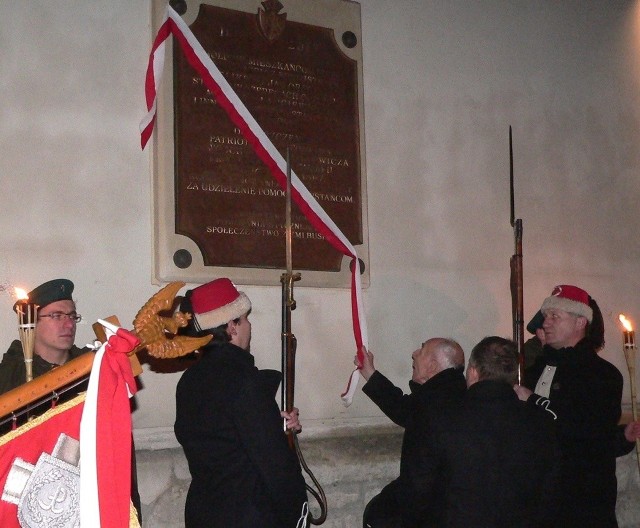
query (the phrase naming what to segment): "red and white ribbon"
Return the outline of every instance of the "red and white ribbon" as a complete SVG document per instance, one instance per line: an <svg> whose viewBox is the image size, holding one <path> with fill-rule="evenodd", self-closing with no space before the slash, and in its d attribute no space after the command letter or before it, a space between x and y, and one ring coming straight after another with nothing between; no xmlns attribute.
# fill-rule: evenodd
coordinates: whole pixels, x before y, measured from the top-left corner
<svg viewBox="0 0 640 528"><path fill-rule="evenodd" d="M260 159L265 163L280 186L286 190L286 162L245 106L183 20L171 7L167 6L165 18L154 41L148 64L145 83L145 93L148 112L140 124L142 149L144 148L151 136L156 119L157 101L157 89L163 73L166 40L172 33L178 42L188 62L200 75L205 85L215 97L219 105L224 108L232 122L239 128ZM367 330L362 300L360 265L355 249L345 236L304 185L293 171L291 171L292 199L312 225L331 245L343 254L352 257L351 297L353 328L358 356L361 360L361 346L368 346ZM351 373L345 392L341 396L346 406L350 405L357 386L358 377L358 368Z"/></svg>
<svg viewBox="0 0 640 528"><path fill-rule="evenodd" d="M120 528L129 527L131 494L131 451L132 447L130 397L138 391L127 354L139 344L138 338L129 331L99 320L105 328L108 339L96 353L89 381L80 427L80 458L81 462L80 481L80 525L98 528Z"/></svg>

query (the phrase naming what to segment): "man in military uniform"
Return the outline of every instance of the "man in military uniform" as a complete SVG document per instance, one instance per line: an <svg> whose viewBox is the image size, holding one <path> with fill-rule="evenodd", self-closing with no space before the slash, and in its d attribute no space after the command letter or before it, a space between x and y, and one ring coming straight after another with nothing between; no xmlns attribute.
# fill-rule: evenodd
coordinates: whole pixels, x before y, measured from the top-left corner
<svg viewBox="0 0 640 528"><path fill-rule="evenodd" d="M29 303L38 305L35 330L33 364L33 377L35 378L49 371L53 368L69 361L88 351L86 348L80 349L74 345L76 330L76 324L81 320L81 316L76 312L76 305L72 298L74 286L73 282L67 279L54 279L40 285L28 293ZM26 379L26 370L21 341L16 339L12 343L0 362L0 394L4 393L25 383ZM14 311L18 309L19 301L14 304Z"/></svg>

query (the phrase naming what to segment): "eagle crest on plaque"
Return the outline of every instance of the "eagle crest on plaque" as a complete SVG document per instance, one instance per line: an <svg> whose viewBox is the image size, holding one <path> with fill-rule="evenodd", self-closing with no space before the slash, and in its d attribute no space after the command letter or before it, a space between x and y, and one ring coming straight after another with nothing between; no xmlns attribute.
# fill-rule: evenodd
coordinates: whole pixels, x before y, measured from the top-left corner
<svg viewBox="0 0 640 528"><path fill-rule="evenodd" d="M59 437L51 454L42 453L35 466L19 458L15 459L8 476L2 495L2 500L18 505L18 522L22 528L37 528L45 526L51 528L80 528L79 511L80 480L79 459L79 442L63 433Z"/></svg>
<svg viewBox="0 0 640 528"><path fill-rule="evenodd" d="M278 0L266 0L260 3L264 8L264 10L258 9L257 17L260 30L264 37L270 42L277 40L281 35L284 30L286 23L286 13L279 14L278 12L285 6Z"/></svg>

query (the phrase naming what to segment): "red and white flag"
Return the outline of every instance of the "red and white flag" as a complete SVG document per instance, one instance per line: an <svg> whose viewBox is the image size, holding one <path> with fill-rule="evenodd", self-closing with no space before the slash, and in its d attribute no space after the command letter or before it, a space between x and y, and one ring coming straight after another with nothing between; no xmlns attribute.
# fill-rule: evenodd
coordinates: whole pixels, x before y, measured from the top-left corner
<svg viewBox="0 0 640 528"><path fill-rule="evenodd" d="M129 399L138 391L128 355L139 343L139 339L131 332L102 320L98 320L105 328L107 340L96 353L88 386L80 430L80 455L82 462L80 516L81 526L89 526L97 528L118 528L130 526L132 424Z"/></svg>
<svg viewBox="0 0 640 528"><path fill-rule="evenodd" d="M173 34L188 62L200 75L205 85L241 132L261 160L265 163L280 186L286 190L287 177L285 160L239 98L217 67L180 16L168 4L165 18L154 41L149 59L145 82L145 93L148 112L140 124L142 149L144 148L151 136L156 120L157 102L157 90L162 76L165 59L165 47L167 38ZM354 247L316 200L293 171L291 172L292 199L312 225L331 245L343 254L352 258L351 298L353 329L358 355L361 360L361 346L368 346L366 322L364 315L359 261ZM359 375L357 369L352 372L346 389L342 395L343 402L348 406L351 402L356 389Z"/></svg>

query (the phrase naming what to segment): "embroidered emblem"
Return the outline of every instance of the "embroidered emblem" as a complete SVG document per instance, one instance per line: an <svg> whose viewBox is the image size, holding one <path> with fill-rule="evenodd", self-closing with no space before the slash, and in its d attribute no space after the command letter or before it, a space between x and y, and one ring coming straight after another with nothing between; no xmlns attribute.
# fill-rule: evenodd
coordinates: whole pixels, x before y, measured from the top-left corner
<svg viewBox="0 0 640 528"><path fill-rule="evenodd" d="M19 458L15 460L9 473L2 495L2 500L18 505L18 522L22 528L36 528L45 526L49 528L80 528L79 511L79 492L80 486L79 455L79 442L65 434L61 434L51 454L42 453L35 466Z"/></svg>
<svg viewBox="0 0 640 528"><path fill-rule="evenodd" d="M272 42L278 39L284 30L286 23L286 13L278 13L283 7L279 0L266 0L261 3L264 9L264 10L259 9L257 15L259 27L262 33L269 42Z"/></svg>
<svg viewBox="0 0 640 528"><path fill-rule="evenodd" d="M550 400L540 397L536 400L535 404L543 408L544 409L553 416L553 420L557 420L557 414L549 408Z"/></svg>

